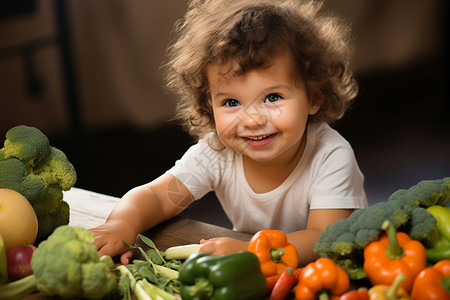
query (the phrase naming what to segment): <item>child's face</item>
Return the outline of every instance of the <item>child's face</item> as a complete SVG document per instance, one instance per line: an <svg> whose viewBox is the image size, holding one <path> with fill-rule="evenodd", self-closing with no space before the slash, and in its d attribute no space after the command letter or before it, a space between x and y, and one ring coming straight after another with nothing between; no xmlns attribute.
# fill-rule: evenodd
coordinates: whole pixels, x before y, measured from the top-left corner
<svg viewBox="0 0 450 300"><path fill-rule="evenodd" d="M209 81L211 98L217 133L222 143L233 150L240 153L257 162L274 162L279 163L288 162L294 158L298 153L306 126L308 115L316 113L318 109L307 96L307 92L303 81L295 75L293 58L288 50L274 58L269 68L252 70L240 75L233 75L232 71L227 73L233 66L232 64L220 65L216 64L209 67L207 75Z"/></svg>

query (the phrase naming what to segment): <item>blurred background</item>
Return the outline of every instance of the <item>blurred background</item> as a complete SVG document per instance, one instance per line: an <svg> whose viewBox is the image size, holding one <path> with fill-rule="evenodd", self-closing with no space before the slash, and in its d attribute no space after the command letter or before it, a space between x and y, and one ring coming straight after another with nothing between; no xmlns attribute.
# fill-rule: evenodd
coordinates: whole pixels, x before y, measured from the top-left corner
<svg viewBox="0 0 450 300"><path fill-rule="evenodd" d="M37 127L49 137L51 144L64 151L76 168L78 175L77 187L119 197L132 187L152 180L170 168L192 143L190 137L171 121L175 107L175 98L163 88L161 67L174 23L185 14L187 0L0 0L0 144L9 128L21 124ZM450 107L447 95L448 56L448 27L443 24L448 19L448 0L327 0L325 8L350 21L353 28L356 49L354 61L360 86L360 93L353 109L335 126L352 145L364 175L366 190L370 204L385 200L397 189L409 187L424 179L439 179L450 175ZM213 195L209 194L182 214L189 217L224 226L231 226Z"/></svg>

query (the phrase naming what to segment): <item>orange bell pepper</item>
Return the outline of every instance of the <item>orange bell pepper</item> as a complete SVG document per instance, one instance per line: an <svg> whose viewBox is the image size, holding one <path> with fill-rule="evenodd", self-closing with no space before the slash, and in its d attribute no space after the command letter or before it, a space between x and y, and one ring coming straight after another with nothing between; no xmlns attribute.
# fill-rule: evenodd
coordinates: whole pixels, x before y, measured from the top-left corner
<svg viewBox="0 0 450 300"><path fill-rule="evenodd" d="M431 267L426 268L419 273L415 279L414 282L411 294L411 300L420 300L443 299L450 299L450 260L441 260Z"/></svg>
<svg viewBox="0 0 450 300"><path fill-rule="evenodd" d="M308 300L312 300L323 297L323 294L327 294L329 299L336 300L340 299L341 295L348 291L350 284L349 276L342 268L337 265L329 258L319 258L319 259L305 266L302 270L299 277L299 281L295 289L295 299Z"/></svg>
<svg viewBox="0 0 450 300"><path fill-rule="evenodd" d="M381 227L386 232L381 235L378 241L371 242L364 250L364 263L363 267L368 278L373 285L391 285L399 273L403 273L406 277L401 286L408 292L410 292L414 279L420 271L426 267L426 254L425 247L419 241L413 240L405 233L401 232L396 233L394 228L389 221L385 221Z"/></svg>
<svg viewBox="0 0 450 300"><path fill-rule="evenodd" d="M280 274L289 266L295 269L297 268L299 263L297 249L292 244L288 243L286 235L281 230L262 230L253 235L253 236L249 243L248 251L254 253L259 259L262 271L265 276Z"/></svg>

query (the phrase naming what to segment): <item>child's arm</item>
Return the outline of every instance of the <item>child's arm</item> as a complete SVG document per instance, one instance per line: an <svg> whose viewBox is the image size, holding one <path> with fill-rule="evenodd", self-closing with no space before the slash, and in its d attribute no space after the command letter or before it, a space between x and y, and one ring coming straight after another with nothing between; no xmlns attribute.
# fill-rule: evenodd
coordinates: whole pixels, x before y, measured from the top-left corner
<svg viewBox="0 0 450 300"><path fill-rule="evenodd" d="M288 241L296 247L299 255L299 265L302 266L314 261L319 257L313 250L313 246L318 239L322 231L330 224L342 218L347 218L353 211L353 209L313 209L309 211L307 225L305 230L298 231L287 234Z"/></svg>
<svg viewBox="0 0 450 300"><path fill-rule="evenodd" d="M177 179L172 175L168 174L164 174L150 183L134 188L125 194L113 210L104 224L90 230L95 236L95 244L99 250L99 256L108 255L110 256L121 255L121 262L126 265L132 256L132 254L122 241L132 245L134 244L138 234L176 215L180 212L192 202L192 196L188 189Z"/></svg>
<svg viewBox="0 0 450 300"><path fill-rule="evenodd" d="M319 257L313 252L313 246L318 239L322 231L330 224L340 219L348 217L354 209L316 209L314 210L310 210L306 229L290 233L287 234L288 242L294 245L297 249L299 256L299 265L302 266L314 261ZM224 237L200 241L203 245L200 249L201 252L205 252L213 254L227 254L248 249L248 242L245 242L230 238Z"/></svg>

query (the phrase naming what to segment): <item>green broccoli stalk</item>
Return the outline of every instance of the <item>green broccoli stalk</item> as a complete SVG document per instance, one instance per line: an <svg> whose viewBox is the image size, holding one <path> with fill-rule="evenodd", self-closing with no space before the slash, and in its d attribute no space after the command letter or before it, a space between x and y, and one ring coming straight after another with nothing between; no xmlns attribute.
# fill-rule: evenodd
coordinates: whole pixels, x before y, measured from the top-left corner
<svg viewBox="0 0 450 300"><path fill-rule="evenodd" d="M36 283L36 279L34 275L30 275L24 278L0 286L0 299L5 300L19 300L32 293L37 291Z"/></svg>
<svg viewBox="0 0 450 300"><path fill-rule="evenodd" d="M399 190L392 194L386 202L380 202L367 208L354 211L348 218L339 220L329 225L322 233L314 246L314 251L322 257L330 258L345 270L352 279L361 279L366 277L363 267L363 250L370 242L377 240L382 231L381 226L385 220L389 220L395 230L406 232L412 238L420 241L426 245L433 242L437 235L436 219L424 209L433 205L448 206L450 199L450 177L438 180L424 180L407 190Z"/></svg>
<svg viewBox="0 0 450 300"><path fill-rule="evenodd" d="M26 295L34 291L39 291L49 296L59 296L65 298L76 298L99 299L114 291L117 285L116 280L110 272L113 262L110 257L105 257L99 258L97 248L93 245L94 237L92 233L80 227L71 227L66 224L57 228L45 241L41 242L33 254L31 262L31 266L33 274L18 281L12 282L4 285L0 285L0 299L8 300L11 299L21 299Z"/></svg>
<svg viewBox="0 0 450 300"><path fill-rule="evenodd" d="M21 125L11 128L6 134L6 139L4 143L4 147L0 150L0 188L8 188L16 191L22 194L32 205L36 213L38 220L38 230L37 239L40 240L46 237L56 228L61 225L67 225L69 221L69 206L63 199L63 191L69 190L75 183L77 178L75 170L73 166L62 151L50 145L48 138L37 128Z"/></svg>

